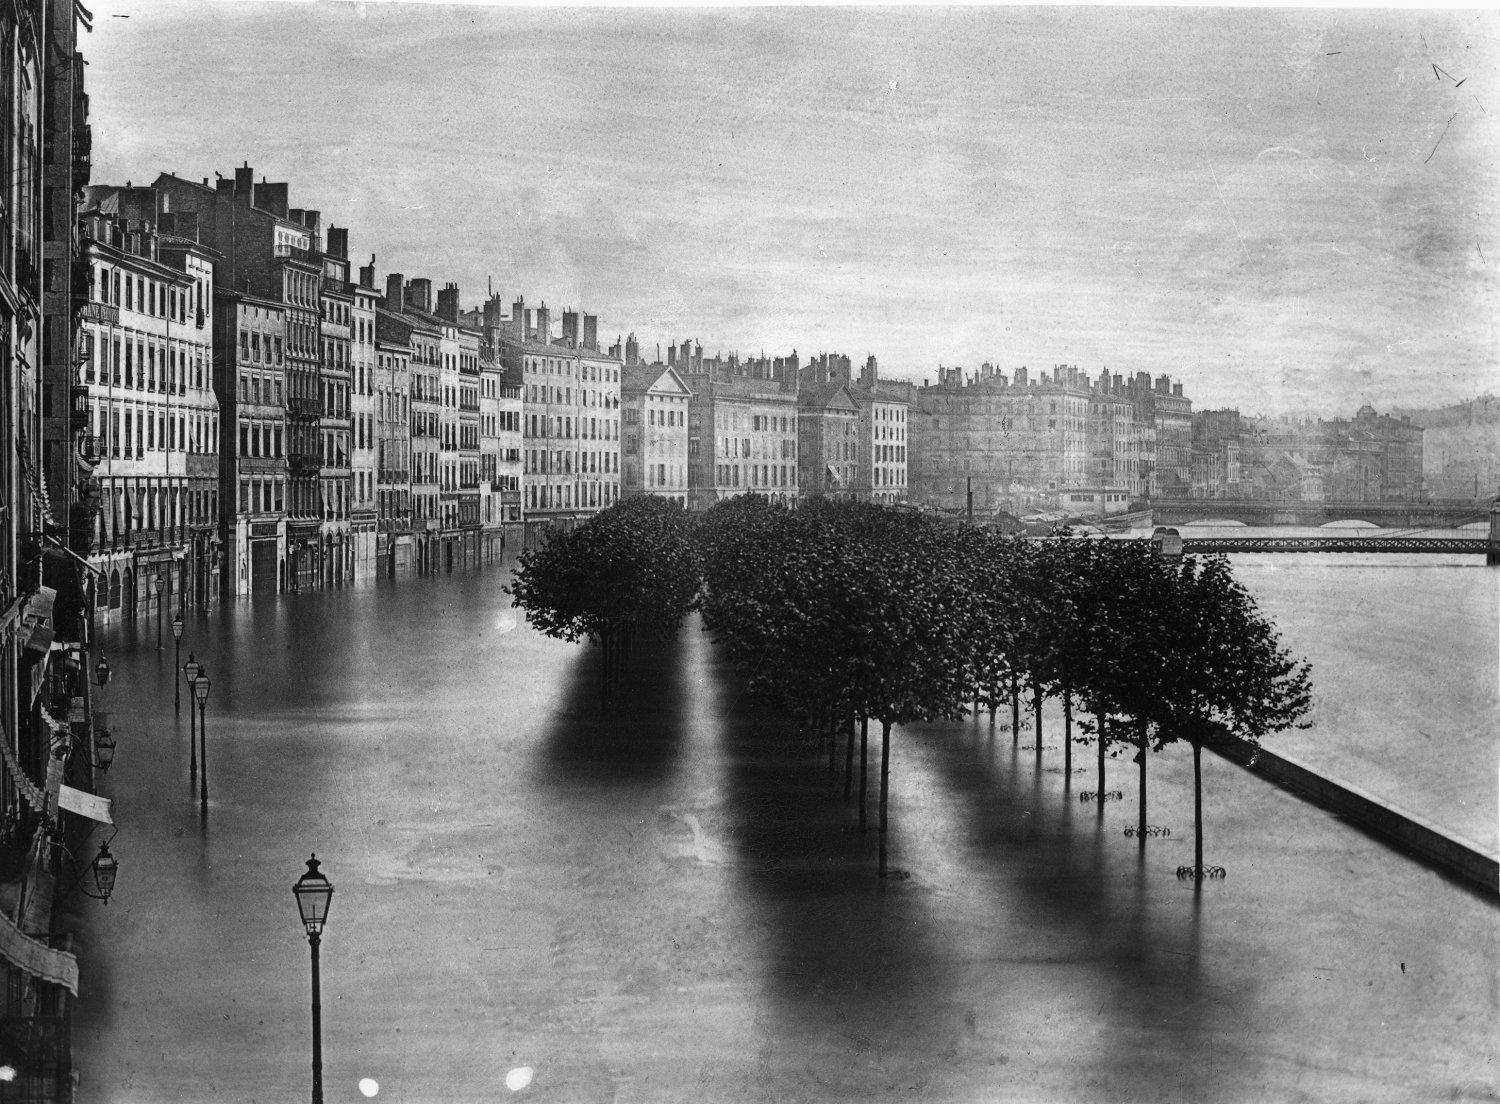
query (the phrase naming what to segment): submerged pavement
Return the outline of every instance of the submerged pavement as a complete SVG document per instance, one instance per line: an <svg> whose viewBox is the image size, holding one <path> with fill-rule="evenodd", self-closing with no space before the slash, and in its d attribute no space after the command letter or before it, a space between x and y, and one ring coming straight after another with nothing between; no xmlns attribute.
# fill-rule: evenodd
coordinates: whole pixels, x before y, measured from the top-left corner
<svg viewBox="0 0 1500 1104"><path fill-rule="evenodd" d="M121 751L106 787L118 798L120 881L108 909L82 901L84 982L74 1027L80 1103L295 1100L310 1086L308 953L289 890L312 849L337 888L322 948L325 1099L360 1101L362 1078L394 1101L1011 1101L1386 1101L1492 1099L1500 1092L1496 909L1477 895L1219 759L1205 756L1206 858L1229 876L1196 888L1173 873L1192 855L1191 757L1183 750L1149 760L1150 821L1172 832L1141 847L1121 831L1135 821L1135 767L1111 759L1107 786L1125 797L1102 808L1077 796L1096 785L1087 747L1067 778L1050 714L1040 756L987 719L898 730L893 737L891 877L877 878L875 832L862 834L823 753L750 699L696 624L673 643L636 650L626 699L606 714L598 708L598 651L541 639L506 608L500 571L296 597L191 623L187 639L215 677L209 708L211 807L202 821L187 776L187 713L177 724L152 625L107 636Z"/></svg>

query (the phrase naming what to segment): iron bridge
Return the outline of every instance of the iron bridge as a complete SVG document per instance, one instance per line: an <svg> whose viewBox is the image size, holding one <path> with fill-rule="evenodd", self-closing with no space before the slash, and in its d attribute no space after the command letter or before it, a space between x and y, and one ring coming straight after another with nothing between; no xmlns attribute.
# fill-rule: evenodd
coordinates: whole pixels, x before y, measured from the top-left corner
<svg viewBox="0 0 1500 1104"><path fill-rule="evenodd" d="M1183 554L1232 553L1412 553L1462 555L1487 555L1489 543L1486 537L1352 536L1247 536L1243 537L1183 537Z"/></svg>

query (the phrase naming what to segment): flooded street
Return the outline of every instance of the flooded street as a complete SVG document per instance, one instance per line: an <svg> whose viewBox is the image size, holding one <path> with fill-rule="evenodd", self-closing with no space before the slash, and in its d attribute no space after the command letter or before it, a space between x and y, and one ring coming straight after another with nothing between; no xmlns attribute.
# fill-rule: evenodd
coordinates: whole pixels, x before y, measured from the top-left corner
<svg viewBox="0 0 1500 1104"><path fill-rule="evenodd" d="M1491 1099L1499 1084L1493 907L1477 896L1221 760L1205 757L1206 860L1230 872L1197 892L1173 873L1192 853L1191 758L1179 751L1151 759L1151 819L1173 833L1141 849L1120 830L1135 819L1135 768L1112 760L1108 785L1125 793L1102 812L1077 796L1095 784L1087 748L1066 778L1051 715L1040 758L985 720L898 730L892 741L892 878L875 877L876 835L862 835L824 756L748 701L695 621L672 643L638 649L624 705L606 715L597 704L598 652L541 638L510 612L499 569L285 597L190 619L182 647L208 666L209 812L201 819L188 770L188 712L172 713L172 638L157 652L154 623L109 627L102 636L116 677L101 694L121 750L103 788L116 799L120 880L108 907L80 907L82 984L74 1026L80 1104L245 1103L305 1099L310 1088L309 953L290 890L314 850L336 889L322 947L324 1087L328 1102L362 1100L361 1079L377 1082L379 1100L457 1104L520 1097L548 1101L1198 1101Z"/></svg>

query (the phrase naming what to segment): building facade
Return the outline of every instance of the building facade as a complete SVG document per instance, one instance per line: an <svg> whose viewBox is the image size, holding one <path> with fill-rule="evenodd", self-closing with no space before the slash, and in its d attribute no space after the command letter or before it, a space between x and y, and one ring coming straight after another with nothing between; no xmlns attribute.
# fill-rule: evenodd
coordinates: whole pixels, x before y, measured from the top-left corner
<svg viewBox="0 0 1500 1104"><path fill-rule="evenodd" d="M795 352L786 358L741 361L735 356L705 362L699 350L693 358L679 357L678 371L694 396L689 406L688 463L689 507L695 510L705 510L717 501L747 493L762 494L777 502L794 503L800 496L798 437L798 360Z"/></svg>
<svg viewBox="0 0 1500 1104"><path fill-rule="evenodd" d="M186 234L163 235L158 225L157 196L152 188L87 188L80 223L92 305L83 328L89 356L83 371L89 424L100 460L94 472L99 507L92 517L90 561L108 584L107 610L143 611L154 601L180 610L189 594L199 602L211 592L220 552L213 509L218 491L219 418L212 377L213 347L214 254L194 241L190 224L180 227Z"/></svg>
<svg viewBox="0 0 1500 1104"><path fill-rule="evenodd" d="M798 399L798 427L799 487L802 497L845 501L859 499L857 474L860 468L861 410L843 382L828 382L821 385L809 383L800 387Z"/></svg>
<svg viewBox="0 0 1500 1104"><path fill-rule="evenodd" d="M674 369L635 365L622 368L621 403L621 497L654 495L688 505L688 419L691 391Z"/></svg>
<svg viewBox="0 0 1500 1104"><path fill-rule="evenodd" d="M274 596L288 588L287 439L285 394L286 309L280 301L220 290L215 298L214 325L217 341L214 357L216 391L221 398L218 485L234 491L222 512L220 536L226 568L225 595L240 598Z"/></svg>
<svg viewBox="0 0 1500 1104"><path fill-rule="evenodd" d="M1167 486L1191 475L1191 447L1183 458L1182 418L1191 419L1191 403L1165 375L1153 382L1145 372L1128 381L1105 372L1093 383L1076 366L1058 365L1034 379L1023 365L1011 379L987 363L967 377L961 368L942 369L938 383L917 388L911 424L912 501L953 512L964 509L972 491L975 511L1023 513L1064 508L1062 491L1087 489L1115 505L1121 492L1133 501L1161 491L1160 441L1165 433L1169 441Z"/></svg>

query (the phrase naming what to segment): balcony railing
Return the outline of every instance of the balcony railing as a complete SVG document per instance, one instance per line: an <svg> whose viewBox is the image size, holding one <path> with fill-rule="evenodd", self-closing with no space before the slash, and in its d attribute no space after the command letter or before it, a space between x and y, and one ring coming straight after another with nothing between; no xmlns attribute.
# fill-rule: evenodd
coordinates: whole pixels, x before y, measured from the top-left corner
<svg viewBox="0 0 1500 1104"><path fill-rule="evenodd" d="M286 407L289 414L295 417L322 417L324 409L321 399L301 397L289 397L286 402Z"/></svg>

